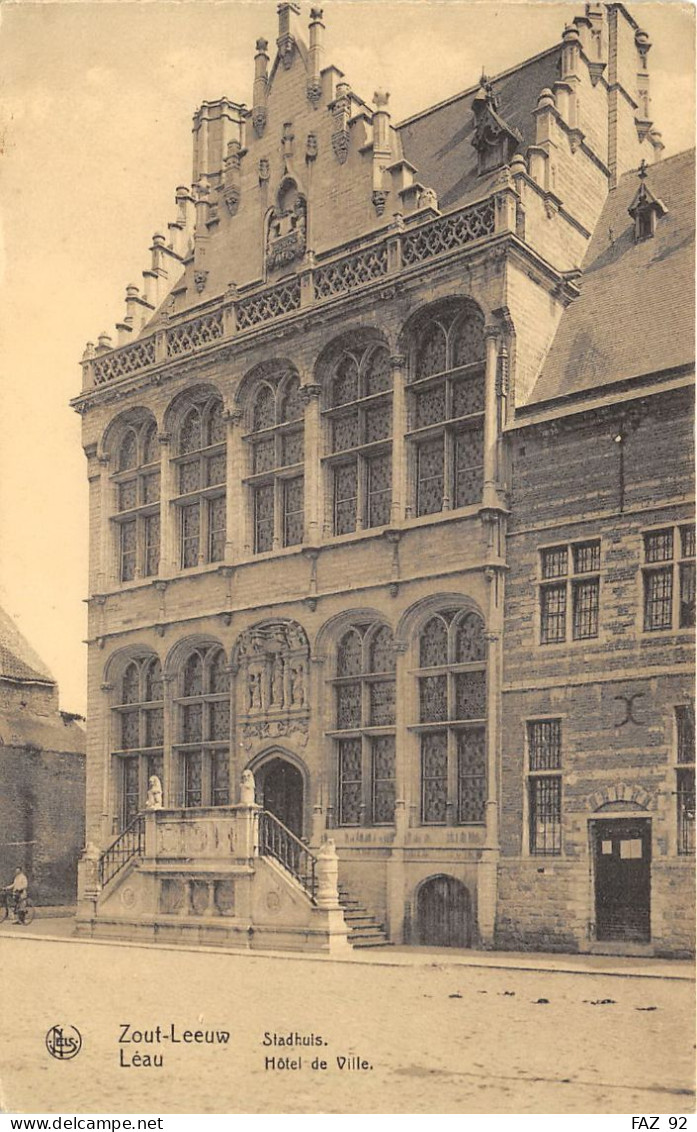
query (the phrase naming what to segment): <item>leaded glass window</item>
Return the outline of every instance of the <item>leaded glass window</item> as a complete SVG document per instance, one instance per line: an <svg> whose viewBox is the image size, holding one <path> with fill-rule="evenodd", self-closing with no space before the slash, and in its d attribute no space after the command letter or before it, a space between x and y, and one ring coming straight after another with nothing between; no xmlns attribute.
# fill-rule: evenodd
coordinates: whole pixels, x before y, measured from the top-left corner
<svg viewBox="0 0 697 1132"><path fill-rule="evenodd" d="M421 794L421 819L426 824L481 823L485 817L486 787L486 647L483 619L473 611L443 610L432 615L421 628L418 641L418 722L416 730L420 732L422 789Z"/></svg>
<svg viewBox="0 0 697 1132"><path fill-rule="evenodd" d="M116 789L119 796L117 822L123 829L145 805L149 776L156 773L162 781L164 726L163 684L160 660L150 655L129 661L116 683L116 704L113 710L116 752L115 757L117 777Z"/></svg>
<svg viewBox="0 0 697 1132"><path fill-rule="evenodd" d="M562 788L562 732L560 719L531 720L527 725L529 850L532 855L560 855L562 850L562 812L561 808Z"/></svg>
<svg viewBox="0 0 697 1132"><path fill-rule="evenodd" d="M389 523L392 497L392 380L388 352L384 347L370 343L367 347L344 350L337 360L327 381L325 417L330 441L330 454L327 458L332 489L332 528L334 534L340 535Z"/></svg>
<svg viewBox="0 0 697 1132"><path fill-rule="evenodd" d="M355 624L344 632L337 645L336 676L334 681L338 816L341 825L390 824L394 821L395 780L395 681L396 661L392 633L387 626L374 623Z"/></svg>
<svg viewBox="0 0 697 1132"><path fill-rule="evenodd" d="M179 566L185 569L224 560L226 536L226 512L225 485L227 476L226 427L223 403L217 395L201 394L185 411L177 429L174 462L178 496L174 501L177 508L179 532Z"/></svg>
<svg viewBox="0 0 697 1132"><path fill-rule="evenodd" d="M179 672L176 708L177 714L175 749L179 759L181 790L180 803L188 807L229 804L230 698L230 683L228 666L224 651L215 644L194 649L183 663Z"/></svg>
<svg viewBox="0 0 697 1132"><path fill-rule="evenodd" d="M483 482L484 444L485 353L482 314L473 306L464 310L447 303L437 315L422 321L415 332L411 380L408 387L411 405L410 439L413 454L416 515L425 515L476 505L481 501Z"/></svg>
<svg viewBox="0 0 697 1132"><path fill-rule="evenodd" d="M644 564L643 571L644 593L644 631L653 631L692 628L695 624L695 524L680 525L644 533Z"/></svg>
<svg viewBox="0 0 697 1132"><path fill-rule="evenodd" d="M116 448L112 478L115 500L113 519L116 537L117 571L119 581L125 582L156 575L159 569L159 547L160 539L159 516L160 481L160 458L156 424L150 416L125 429Z"/></svg>
<svg viewBox="0 0 697 1132"><path fill-rule="evenodd" d="M458 822L463 823L480 823L485 821L486 787L486 745L484 728L474 728L457 733L458 769Z"/></svg>
<svg viewBox="0 0 697 1132"><path fill-rule="evenodd" d="M600 588L600 558L601 544L599 538L578 543L544 548L540 552L540 569L542 580L539 593L540 613L540 643L545 644L564 643L567 639L578 640L589 640L597 637L599 630Z"/></svg>
<svg viewBox="0 0 697 1132"><path fill-rule="evenodd" d="M254 525L254 553L261 553L302 543L304 535L304 479L302 474L304 462L304 406L303 393L297 374L280 370L259 383L254 389L250 417L251 430L245 438L249 449L250 475L248 479Z"/></svg>

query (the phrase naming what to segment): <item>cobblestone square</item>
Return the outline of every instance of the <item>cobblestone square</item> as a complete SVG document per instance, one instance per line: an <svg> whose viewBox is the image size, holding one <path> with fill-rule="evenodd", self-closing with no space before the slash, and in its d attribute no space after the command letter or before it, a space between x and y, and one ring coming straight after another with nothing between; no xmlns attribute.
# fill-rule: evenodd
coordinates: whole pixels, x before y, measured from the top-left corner
<svg viewBox="0 0 697 1132"><path fill-rule="evenodd" d="M38 939L5 930L0 935L0 957L5 974L1 1047L3 1110L17 1112L112 1113L680 1113L693 1111L694 987L690 980L462 965L462 953L383 953L374 961L343 962ZM44 1044L47 1031L54 1025L77 1026L84 1040L80 1054L69 1062L51 1059ZM308 1043L288 1046L280 1040L297 1033ZM231 1033L227 1043L216 1040L220 1031Z"/></svg>

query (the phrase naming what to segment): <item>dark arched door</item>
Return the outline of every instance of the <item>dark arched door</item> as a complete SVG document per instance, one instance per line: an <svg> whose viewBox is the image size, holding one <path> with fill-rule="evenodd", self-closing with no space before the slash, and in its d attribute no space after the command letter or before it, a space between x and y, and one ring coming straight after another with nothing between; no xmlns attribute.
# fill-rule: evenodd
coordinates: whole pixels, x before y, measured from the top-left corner
<svg viewBox="0 0 697 1132"><path fill-rule="evenodd" d="M263 808L273 814L298 837L302 837L303 825L303 778L299 770L286 760L280 757L272 760L261 768L257 774L259 785L260 800Z"/></svg>
<svg viewBox="0 0 697 1132"><path fill-rule="evenodd" d="M429 946L466 947L471 946L471 901L469 892L465 885L451 876L440 875L431 878L422 885L419 891L417 905L418 938L420 944Z"/></svg>

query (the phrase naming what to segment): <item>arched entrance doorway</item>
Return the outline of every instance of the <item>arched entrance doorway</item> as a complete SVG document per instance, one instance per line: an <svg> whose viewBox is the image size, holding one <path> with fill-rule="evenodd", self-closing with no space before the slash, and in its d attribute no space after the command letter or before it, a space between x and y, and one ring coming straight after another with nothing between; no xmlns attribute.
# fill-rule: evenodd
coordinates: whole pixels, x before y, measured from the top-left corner
<svg viewBox="0 0 697 1132"><path fill-rule="evenodd" d="M302 773L291 763L282 757L276 757L261 766L255 773L257 785L257 799L264 809L275 815L280 821L298 837L302 837L303 829L303 804L304 786Z"/></svg>
<svg viewBox="0 0 697 1132"><path fill-rule="evenodd" d="M472 926L471 903L470 893L465 885L453 877L446 875L439 875L431 878L424 883L419 890L417 900L418 941L421 945L455 947L471 947Z"/></svg>

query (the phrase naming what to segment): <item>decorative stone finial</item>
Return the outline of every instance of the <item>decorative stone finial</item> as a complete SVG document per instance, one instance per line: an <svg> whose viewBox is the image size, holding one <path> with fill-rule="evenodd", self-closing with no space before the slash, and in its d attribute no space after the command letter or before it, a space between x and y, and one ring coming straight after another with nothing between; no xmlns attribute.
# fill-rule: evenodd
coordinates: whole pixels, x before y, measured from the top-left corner
<svg viewBox="0 0 697 1132"><path fill-rule="evenodd" d="M253 805L255 802L255 781L253 773L247 768L242 772L240 782L240 800L243 805Z"/></svg>
<svg viewBox="0 0 697 1132"><path fill-rule="evenodd" d="M554 94L550 88L544 88L540 93L537 105L538 109L545 107L555 107L556 103Z"/></svg>
<svg viewBox="0 0 697 1132"><path fill-rule="evenodd" d="M389 92L381 88L380 88L374 92L373 101L376 107L380 110L387 107L390 96Z"/></svg>
<svg viewBox="0 0 697 1132"><path fill-rule="evenodd" d="M150 811L162 809L163 805L163 793L161 779L154 775L149 778L146 804L145 808Z"/></svg>

